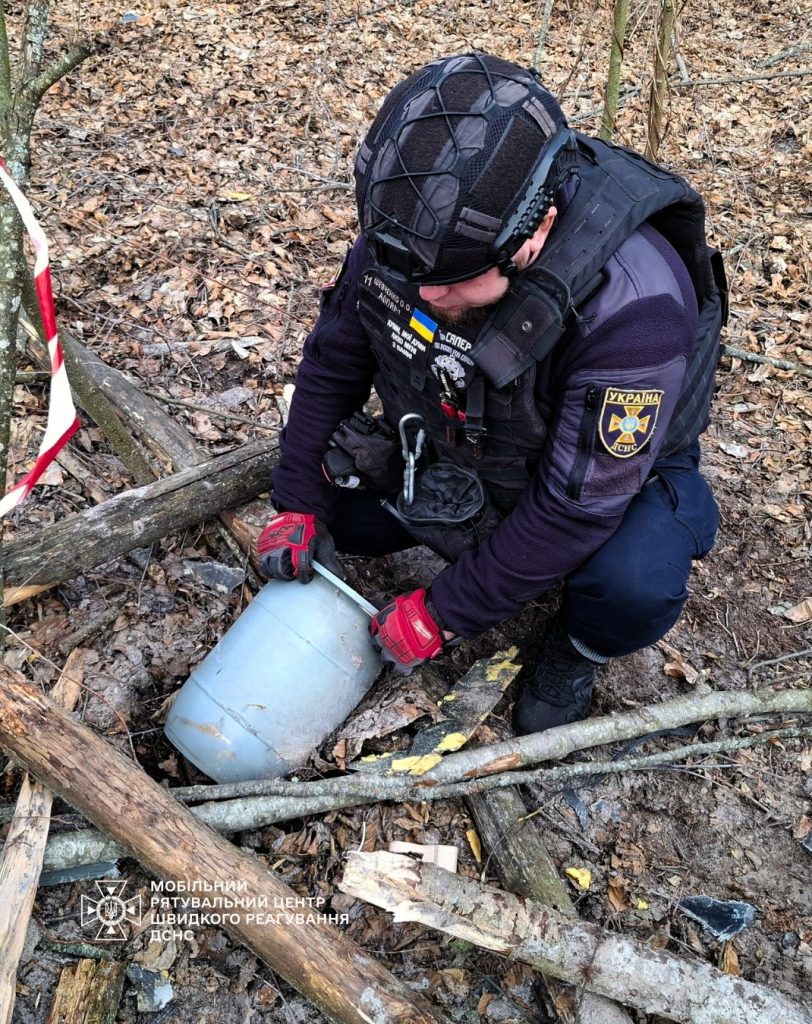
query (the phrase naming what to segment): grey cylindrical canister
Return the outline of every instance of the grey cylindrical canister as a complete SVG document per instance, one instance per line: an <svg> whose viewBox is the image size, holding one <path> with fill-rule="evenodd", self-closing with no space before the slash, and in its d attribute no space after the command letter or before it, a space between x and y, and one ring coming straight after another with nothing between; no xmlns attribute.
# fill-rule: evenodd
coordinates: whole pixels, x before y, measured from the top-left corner
<svg viewBox="0 0 812 1024"><path fill-rule="evenodd" d="M369 605L345 585L340 588L318 574L309 584L274 581L263 587L225 635L197 667L180 690L168 715L165 732L169 740L194 764L218 783L280 777L304 765L313 749L351 713L383 667L368 638Z"/></svg>

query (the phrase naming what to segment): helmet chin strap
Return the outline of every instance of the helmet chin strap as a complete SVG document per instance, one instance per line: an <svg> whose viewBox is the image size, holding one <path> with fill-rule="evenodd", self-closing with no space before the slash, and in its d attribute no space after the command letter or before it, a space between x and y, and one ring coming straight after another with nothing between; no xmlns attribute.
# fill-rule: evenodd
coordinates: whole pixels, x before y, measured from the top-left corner
<svg viewBox="0 0 812 1024"><path fill-rule="evenodd" d="M496 265L502 274L512 282L518 275L521 268L515 262L513 257L509 256L506 251L501 251L497 256L497 261Z"/></svg>

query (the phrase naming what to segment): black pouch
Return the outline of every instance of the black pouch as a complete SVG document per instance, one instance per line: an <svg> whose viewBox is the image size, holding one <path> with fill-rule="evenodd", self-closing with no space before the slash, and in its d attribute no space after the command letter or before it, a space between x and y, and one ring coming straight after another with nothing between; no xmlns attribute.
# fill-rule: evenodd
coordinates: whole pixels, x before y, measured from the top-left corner
<svg viewBox="0 0 812 1024"><path fill-rule="evenodd" d="M430 466L415 478L414 498L411 504L406 504L403 493L399 493L395 507L388 502L382 503L417 541L433 550L442 557L453 562L466 550L476 547L498 524L501 517L495 508L491 505L481 480L473 471L441 459Z"/></svg>
<svg viewBox="0 0 812 1024"><path fill-rule="evenodd" d="M392 494L402 486L403 476L403 460L395 433L382 419L371 417L360 411L341 423L330 439L328 450L325 454L322 464L323 470L328 479L337 486L354 487Z"/></svg>

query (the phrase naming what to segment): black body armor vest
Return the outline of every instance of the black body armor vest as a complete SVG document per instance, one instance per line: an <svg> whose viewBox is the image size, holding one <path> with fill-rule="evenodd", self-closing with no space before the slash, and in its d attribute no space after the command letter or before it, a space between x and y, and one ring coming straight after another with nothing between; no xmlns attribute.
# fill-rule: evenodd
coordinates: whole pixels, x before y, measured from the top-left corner
<svg viewBox="0 0 812 1024"><path fill-rule="evenodd" d="M551 411L539 396L551 394L540 376L551 372L549 356L557 344L565 344L581 305L601 287L603 266L623 242L646 221L668 240L685 263L696 293L700 321L684 384L659 455L665 456L691 445L706 427L720 349L720 333L727 317L726 286L720 255L706 245L703 201L683 180L632 151L578 134L580 186L534 264L518 277L482 329L442 329L419 310L418 288L394 282L370 255L361 268L359 311L380 368L374 384L393 428L405 413L422 414L435 458L445 457L476 470L498 510L508 513L528 483L543 450Z"/></svg>

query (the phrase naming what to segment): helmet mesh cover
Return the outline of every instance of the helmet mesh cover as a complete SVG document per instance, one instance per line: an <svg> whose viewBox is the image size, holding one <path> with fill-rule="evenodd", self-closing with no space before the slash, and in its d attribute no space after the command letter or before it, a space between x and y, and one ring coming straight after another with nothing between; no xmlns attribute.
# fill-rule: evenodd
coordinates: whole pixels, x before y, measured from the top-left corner
<svg viewBox="0 0 812 1024"><path fill-rule="evenodd" d="M483 55L467 55L438 60L410 76L389 94L371 128L356 162L356 194L362 230L372 237L381 228L397 238L433 278L473 276L493 264L491 245L505 217L510 213L537 163L547 140L566 122L557 102L528 71L499 58Z"/></svg>

